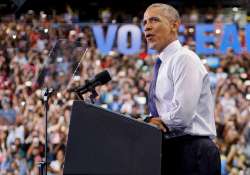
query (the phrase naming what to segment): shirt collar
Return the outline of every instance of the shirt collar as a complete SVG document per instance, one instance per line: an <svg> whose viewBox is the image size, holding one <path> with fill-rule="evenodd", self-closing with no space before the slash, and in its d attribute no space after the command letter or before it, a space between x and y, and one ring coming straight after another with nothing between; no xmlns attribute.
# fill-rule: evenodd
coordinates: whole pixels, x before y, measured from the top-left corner
<svg viewBox="0 0 250 175"><path fill-rule="evenodd" d="M180 49L182 46L179 41L180 40L176 40L172 42L168 45L168 46L164 48L164 50L160 53L159 58L160 58L162 62L166 61L167 58L172 56L172 55L176 53L176 51Z"/></svg>

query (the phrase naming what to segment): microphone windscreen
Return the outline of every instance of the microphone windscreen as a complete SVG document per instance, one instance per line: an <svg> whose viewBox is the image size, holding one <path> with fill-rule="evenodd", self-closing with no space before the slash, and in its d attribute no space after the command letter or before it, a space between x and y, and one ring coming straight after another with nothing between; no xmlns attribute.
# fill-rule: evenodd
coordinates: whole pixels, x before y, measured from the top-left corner
<svg viewBox="0 0 250 175"><path fill-rule="evenodd" d="M96 82L100 82L101 85L103 85L110 81L111 79L111 77L108 71L106 70L104 71L103 71L96 75L95 78Z"/></svg>

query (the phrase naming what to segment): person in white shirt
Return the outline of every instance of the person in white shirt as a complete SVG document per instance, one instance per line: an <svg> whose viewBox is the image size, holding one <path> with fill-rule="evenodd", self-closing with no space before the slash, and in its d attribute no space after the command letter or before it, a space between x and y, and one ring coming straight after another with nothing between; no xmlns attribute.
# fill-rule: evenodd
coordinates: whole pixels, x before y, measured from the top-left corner
<svg viewBox="0 0 250 175"><path fill-rule="evenodd" d="M144 120L159 127L164 133L162 149L162 175L216 175L220 175L220 155L218 149L211 139L216 138L216 131L214 117L214 101L211 93L209 80L207 71L200 59L193 51L183 47L178 40L178 30L180 23L180 16L176 9L166 4L156 3L149 6L145 11L143 21L145 37L149 47L159 52L159 57L156 61L154 68L154 72L149 91L149 100L148 105L151 116Z"/></svg>

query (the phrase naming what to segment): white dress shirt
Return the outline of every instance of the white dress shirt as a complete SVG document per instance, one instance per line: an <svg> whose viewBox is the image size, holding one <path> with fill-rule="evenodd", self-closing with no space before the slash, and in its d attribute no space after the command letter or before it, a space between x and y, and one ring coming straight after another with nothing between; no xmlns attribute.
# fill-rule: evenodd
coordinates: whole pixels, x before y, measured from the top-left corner
<svg viewBox="0 0 250 175"><path fill-rule="evenodd" d="M216 137L216 132L214 116L214 100L211 93L209 80L207 71L200 59L193 51L183 47L178 40L176 40L168 45L160 54L159 56L162 62L161 66L160 66L156 84L156 105L159 116L170 130L173 131L179 128L185 134L179 134L180 135L188 134L193 135L208 136L212 138Z"/></svg>

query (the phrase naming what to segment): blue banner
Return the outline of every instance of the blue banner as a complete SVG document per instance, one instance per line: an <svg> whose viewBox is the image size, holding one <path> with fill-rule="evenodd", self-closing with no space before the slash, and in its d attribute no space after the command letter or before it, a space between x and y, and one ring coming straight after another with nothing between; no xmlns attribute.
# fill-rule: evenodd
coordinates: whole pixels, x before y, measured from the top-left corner
<svg viewBox="0 0 250 175"><path fill-rule="evenodd" d="M142 46L142 42L143 28L133 24L125 24L121 25L109 24L105 33L102 25L91 25L92 29L97 46L100 51L104 55L115 48L121 53L126 55L137 54L139 53ZM195 51L199 54L211 55L219 53L227 53L228 48L232 48L235 53L239 54L243 49L240 43L237 26L234 24L225 24L219 33L221 33L220 38L217 36L215 36L215 28L214 24L197 24L194 26L195 36L195 40L196 46ZM250 24L245 25L245 36L246 50L250 53ZM179 29L179 39L181 43L185 43L185 39L186 39L184 34L185 30L185 26L181 25ZM215 43L218 39L220 40L220 45L217 49L215 46ZM148 53L156 53L149 49L148 49Z"/></svg>

